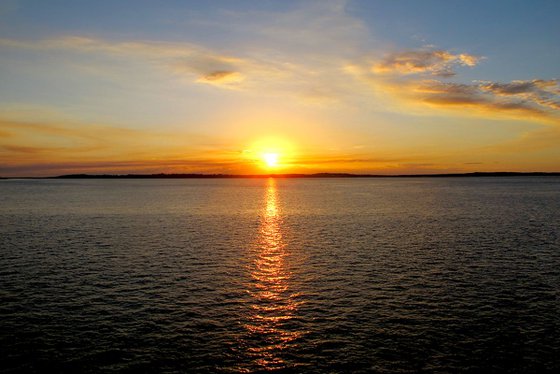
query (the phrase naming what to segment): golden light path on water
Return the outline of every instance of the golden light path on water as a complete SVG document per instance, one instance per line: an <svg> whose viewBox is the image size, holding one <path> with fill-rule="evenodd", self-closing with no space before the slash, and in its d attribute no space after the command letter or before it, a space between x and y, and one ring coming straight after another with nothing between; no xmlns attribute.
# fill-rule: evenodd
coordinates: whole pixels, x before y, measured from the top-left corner
<svg viewBox="0 0 560 374"><path fill-rule="evenodd" d="M278 194L275 180L271 177L267 183L265 202L261 216L261 222L258 243L258 251L251 272L251 276L254 281L249 291L252 300L249 321L245 326L251 337L247 352L254 365L260 369L271 370L287 367L288 365L281 356L281 353L294 344L294 340L304 333L289 325L291 319L295 318L298 305L297 294L290 289L290 282L291 274L287 267L285 262L287 254L282 235L282 219L278 203Z"/></svg>

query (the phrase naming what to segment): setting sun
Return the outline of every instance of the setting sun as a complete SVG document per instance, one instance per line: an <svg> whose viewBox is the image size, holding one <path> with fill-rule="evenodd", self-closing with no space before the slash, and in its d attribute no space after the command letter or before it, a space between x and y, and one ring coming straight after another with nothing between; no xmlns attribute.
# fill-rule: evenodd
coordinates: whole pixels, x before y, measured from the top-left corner
<svg viewBox="0 0 560 374"><path fill-rule="evenodd" d="M262 156L263 161L265 162L266 166L271 168L274 167L278 166L278 160L279 156L278 153L264 153Z"/></svg>
<svg viewBox="0 0 560 374"><path fill-rule="evenodd" d="M263 172L268 173L272 168L276 171L283 171L290 170L297 158L297 152L293 143L281 136L275 135L270 135L265 137L261 137L248 143L241 153L242 160L248 165L252 165L257 168L258 172Z"/></svg>

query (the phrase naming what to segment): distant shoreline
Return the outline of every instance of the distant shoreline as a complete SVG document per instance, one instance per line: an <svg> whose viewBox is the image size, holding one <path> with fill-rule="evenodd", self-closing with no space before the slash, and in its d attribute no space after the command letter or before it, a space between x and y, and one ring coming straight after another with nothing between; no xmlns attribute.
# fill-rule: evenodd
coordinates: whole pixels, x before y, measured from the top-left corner
<svg viewBox="0 0 560 374"><path fill-rule="evenodd" d="M248 179L271 178L372 178L436 178L459 177L516 177L539 176L560 176L560 172L472 172L470 173L425 174L410 174L390 175L368 174L336 173L293 174L247 174L243 175L229 174L199 174L195 173L187 174L167 174L163 173L153 174L75 174L47 177L0 177L0 179Z"/></svg>

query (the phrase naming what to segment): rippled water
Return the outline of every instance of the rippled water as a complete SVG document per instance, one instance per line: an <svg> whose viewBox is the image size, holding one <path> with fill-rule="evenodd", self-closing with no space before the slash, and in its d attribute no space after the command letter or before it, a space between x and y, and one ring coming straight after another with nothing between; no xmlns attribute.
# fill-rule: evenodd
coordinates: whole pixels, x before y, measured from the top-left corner
<svg viewBox="0 0 560 374"><path fill-rule="evenodd" d="M385 179L129 180L0 180L0 363L2 371L34 372L52 370L63 372L131 371L136 372L408 372L551 371L560 370L560 178L513 178Z"/></svg>

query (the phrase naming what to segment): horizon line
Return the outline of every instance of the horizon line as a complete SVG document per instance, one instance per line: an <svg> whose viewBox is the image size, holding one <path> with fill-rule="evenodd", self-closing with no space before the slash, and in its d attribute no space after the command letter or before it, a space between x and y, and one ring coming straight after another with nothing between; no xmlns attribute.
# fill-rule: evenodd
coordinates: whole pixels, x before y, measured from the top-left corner
<svg viewBox="0 0 560 374"><path fill-rule="evenodd" d="M53 176L39 177L28 176L10 177L0 177L0 179L247 179L270 178L377 178L404 178L455 177L496 177L529 176L560 176L560 172L520 172L502 171L500 172L477 172L455 173L412 174L366 174L344 173L312 173L308 174L300 173L279 173L257 174L228 174L220 173L216 174L196 173L164 173L142 174L86 174L82 173Z"/></svg>

